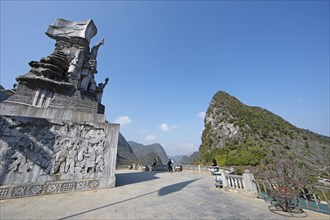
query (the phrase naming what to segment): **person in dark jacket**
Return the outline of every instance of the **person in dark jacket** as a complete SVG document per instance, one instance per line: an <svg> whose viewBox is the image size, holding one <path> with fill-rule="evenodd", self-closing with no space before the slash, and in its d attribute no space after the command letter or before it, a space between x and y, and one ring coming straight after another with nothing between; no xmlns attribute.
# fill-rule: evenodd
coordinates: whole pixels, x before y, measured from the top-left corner
<svg viewBox="0 0 330 220"><path fill-rule="evenodd" d="M170 158L167 164L168 170L169 172L173 172L173 166L172 168L173 163L171 159Z"/></svg>
<svg viewBox="0 0 330 220"><path fill-rule="evenodd" d="M156 158L155 158L153 163L152 166L153 171L156 172L156 168L157 162L158 162Z"/></svg>

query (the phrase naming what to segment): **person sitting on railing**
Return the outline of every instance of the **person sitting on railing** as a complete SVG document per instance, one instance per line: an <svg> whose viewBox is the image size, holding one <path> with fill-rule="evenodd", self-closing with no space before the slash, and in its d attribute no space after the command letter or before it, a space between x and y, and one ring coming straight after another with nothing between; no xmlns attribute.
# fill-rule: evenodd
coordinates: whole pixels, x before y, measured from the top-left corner
<svg viewBox="0 0 330 220"><path fill-rule="evenodd" d="M217 163L214 157L212 160L212 166L217 166Z"/></svg>
<svg viewBox="0 0 330 220"><path fill-rule="evenodd" d="M309 202L311 199L311 193L310 195L308 188L307 190L306 186L302 186L304 187L302 188L300 194L300 198L307 199Z"/></svg>

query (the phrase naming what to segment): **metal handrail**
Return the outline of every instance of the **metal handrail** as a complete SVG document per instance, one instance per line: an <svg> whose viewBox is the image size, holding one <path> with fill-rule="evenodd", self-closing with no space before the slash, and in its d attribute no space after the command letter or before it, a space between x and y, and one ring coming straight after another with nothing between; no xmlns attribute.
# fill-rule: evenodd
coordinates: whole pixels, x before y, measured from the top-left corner
<svg viewBox="0 0 330 220"><path fill-rule="evenodd" d="M303 208L309 209L315 211L327 214L330 214L330 206L329 197L326 195L330 195L330 187L326 186L324 186L316 185L312 187L312 192L310 192L311 197L312 196L310 200L301 198L297 198L299 202L299 206ZM272 199L271 192L273 189L271 183L267 181L261 180L256 180L256 182L259 198L262 199L269 201ZM320 192L322 196L322 199L320 199Z"/></svg>

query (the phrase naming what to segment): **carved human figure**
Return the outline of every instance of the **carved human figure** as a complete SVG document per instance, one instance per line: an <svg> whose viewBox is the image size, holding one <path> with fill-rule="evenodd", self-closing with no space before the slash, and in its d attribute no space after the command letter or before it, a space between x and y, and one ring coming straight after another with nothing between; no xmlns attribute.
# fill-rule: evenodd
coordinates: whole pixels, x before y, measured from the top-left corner
<svg viewBox="0 0 330 220"><path fill-rule="evenodd" d="M86 156L88 152L87 149L88 151L88 142L86 139L82 142L80 150L78 153L77 160L79 162L83 161Z"/></svg>
<svg viewBox="0 0 330 220"><path fill-rule="evenodd" d="M85 171L85 167L87 162L88 152L88 140L86 139L84 139L81 144L80 148L78 152L76 166L76 172L83 172Z"/></svg>
<svg viewBox="0 0 330 220"><path fill-rule="evenodd" d="M104 39L101 40L96 44L92 47L90 54L90 62L92 73L97 73L97 59L96 59L98 52L100 46L104 44Z"/></svg>
<svg viewBox="0 0 330 220"><path fill-rule="evenodd" d="M88 138L93 138L91 139L89 140L93 142L95 140L93 140L96 136L97 134L95 129L91 129L86 133L85 137Z"/></svg>
<svg viewBox="0 0 330 220"><path fill-rule="evenodd" d="M74 173L75 163L75 158L77 154L77 147L75 146L73 146L69 151L66 159L65 170L66 173ZM71 144L74 145L74 143Z"/></svg>
<svg viewBox="0 0 330 220"><path fill-rule="evenodd" d="M8 143L4 141L0 140L0 147L1 145L0 150L0 163L5 160L7 153L10 149L10 147Z"/></svg>
<svg viewBox="0 0 330 220"><path fill-rule="evenodd" d="M0 140L0 175L5 173L6 172L9 165L12 164L12 158L9 157L11 149L9 143L5 142L4 140Z"/></svg>
<svg viewBox="0 0 330 220"><path fill-rule="evenodd" d="M70 123L69 126L69 135L73 137L78 136L79 136L79 126L76 125L72 123Z"/></svg>
<svg viewBox="0 0 330 220"><path fill-rule="evenodd" d="M94 72L95 74L94 66L92 69L92 66L94 62L93 60L89 60L89 62L86 62L84 65L84 67L81 73L82 79L80 85L80 89L83 91L95 91L96 89L96 83L94 77Z"/></svg>
<svg viewBox="0 0 330 220"><path fill-rule="evenodd" d="M60 135L66 135L69 131L69 129L68 124L63 124L65 125L61 126L57 133Z"/></svg>
<svg viewBox="0 0 330 220"><path fill-rule="evenodd" d="M97 137L100 139L104 139L106 137L105 133L103 129L99 129L97 132Z"/></svg>
<svg viewBox="0 0 330 220"><path fill-rule="evenodd" d="M104 44L104 39L101 40L96 44L92 47L90 57L90 59L95 60L96 60L96 59L98 52L99 47Z"/></svg>
<svg viewBox="0 0 330 220"><path fill-rule="evenodd" d="M14 159L14 160L10 166L9 165L8 172L12 171L13 172L17 172L21 173L24 172L24 163L26 163L26 159L24 155L19 151L16 151L14 155L10 158Z"/></svg>
<svg viewBox="0 0 330 220"><path fill-rule="evenodd" d="M104 142L102 139L98 144L97 142L96 149L96 162L95 160L96 167L96 171L99 172L103 172L104 170Z"/></svg>
<svg viewBox="0 0 330 220"><path fill-rule="evenodd" d="M83 50L84 52L84 47L79 47L75 54L75 55L71 62L69 66L68 71L67 71L69 76L72 76L78 79L80 79L80 73L84 60L84 55Z"/></svg>
<svg viewBox="0 0 330 220"><path fill-rule="evenodd" d="M95 92L96 88L96 83L93 75L97 73L97 59L96 59L98 52L100 46L104 44L104 39L103 39L97 43L97 44L93 46L90 53L90 57L88 62L85 62L84 67L81 74L83 76L81 82L80 88L84 91L90 91Z"/></svg>
<svg viewBox="0 0 330 220"><path fill-rule="evenodd" d="M54 169L54 173L61 172L59 173L64 173L65 171L65 165L66 159L68 152L68 150L70 146L69 140L65 138L64 145L56 154L55 159Z"/></svg>
<svg viewBox="0 0 330 220"><path fill-rule="evenodd" d="M80 125L79 127L80 131L81 132L79 132L81 137L84 137L86 133L86 127L84 125Z"/></svg>
<svg viewBox="0 0 330 220"><path fill-rule="evenodd" d="M97 88L96 89L96 98L97 102L101 103L103 92L104 89L107 84L108 84L109 78L106 78L104 83L99 83Z"/></svg>
<svg viewBox="0 0 330 220"><path fill-rule="evenodd" d="M87 162L85 166L85 173L93 172L95 169L95 157L96 159L95 149L91 144L88 148L88 151Z"/></svg>

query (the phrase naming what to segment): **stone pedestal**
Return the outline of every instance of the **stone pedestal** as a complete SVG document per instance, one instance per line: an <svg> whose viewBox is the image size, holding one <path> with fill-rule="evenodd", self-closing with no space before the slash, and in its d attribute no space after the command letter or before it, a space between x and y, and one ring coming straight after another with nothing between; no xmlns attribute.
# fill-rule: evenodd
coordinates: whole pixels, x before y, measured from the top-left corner
<svg viewBox="0 0 330 220"><path fill-rule="evenodd" d="M61 120L51 120L42 118L11 116L0 116L0 154L1 158L0 169L0 198L22 197L26 196L84 190L100 188L115 187L115 170L119 129L119 125L106 123L83 122L76 122Z"/></svg>
<svg viewBox="0 0 330 220"><path fill-rule="evenodd" d="M249 197L254 198L256 198L258 193L257 188L255 181L254 176L249 170L245 170L243 174L243 182L245 189L245 190Z"/></svg>
<svg viewBox="0 0 330 220"><path fill-rule="evenodd" d="M57 19L54 24L48 27L46 34L56 40L55 49L50 55L37 61L30 61L31 70L27 74L17 77L18 87L13 95L0 102L0 199L85 190L113 187L115 186L115 170L119 129L119 125L107 123L105 119L104 108L100 100L95 99L100 95L96 91L103 92L104 86L97 89L94 76L96 66L90 66L91 58L96 64L96 56L98 48L103 44L104 40L89 50L90 39L96 34L97 30L92 20L77 22L68 21L63 19ZM84 77L89 80L84 80L84 88L81 88L81 83Z"/></svg>

